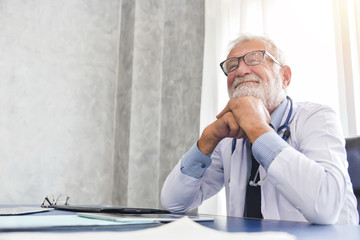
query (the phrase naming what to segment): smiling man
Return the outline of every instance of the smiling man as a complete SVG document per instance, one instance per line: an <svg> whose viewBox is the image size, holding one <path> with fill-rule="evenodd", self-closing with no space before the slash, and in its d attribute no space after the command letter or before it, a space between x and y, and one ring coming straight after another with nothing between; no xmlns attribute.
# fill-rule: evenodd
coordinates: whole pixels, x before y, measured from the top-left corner
<svg viewBox="0 0 360 240"><path fill-rule="evenodd" d="M232 43L227 59L220 64L223 71L226 76L230 100L225 108L217 116L217 120L205 128L199 140L182 158L165 181L161 196L162 206L173 212L185 212L193 209L225 187L227 201L227 212L229 216L302 221L321 224L359 224L356 202L348 172L344 139L337 116L332 109L326 106L306 102L302 103L294 102L285 93L291 81L291 68L285 64L280 51L270 39L260 36L241 36Z"/></svg>

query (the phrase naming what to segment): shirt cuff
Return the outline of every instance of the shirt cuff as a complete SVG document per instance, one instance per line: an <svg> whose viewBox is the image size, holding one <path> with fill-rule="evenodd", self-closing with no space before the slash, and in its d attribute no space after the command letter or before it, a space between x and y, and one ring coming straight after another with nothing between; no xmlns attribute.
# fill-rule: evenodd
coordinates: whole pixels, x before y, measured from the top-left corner
<svg viewBox="0 0 360 240"><path fill-rule="evenodd" d="M266 170L267 171L269 167L272 162L282 150L288 147L289 147L288 143L281 138L277 133L273 132L268 132L258 137L260 138L256 139L252 146L252 152L255 158Z"/></svg>
<svg viewBox="0 0 360 240"><path fill-rule="evenodd" d="M203 154L198 148L196 142L189 151L182 157L180 169L183 174L193 177L198 179L201 178L206 170L210 165L212 160L210 159L211 154L207 155Z"/></svg>

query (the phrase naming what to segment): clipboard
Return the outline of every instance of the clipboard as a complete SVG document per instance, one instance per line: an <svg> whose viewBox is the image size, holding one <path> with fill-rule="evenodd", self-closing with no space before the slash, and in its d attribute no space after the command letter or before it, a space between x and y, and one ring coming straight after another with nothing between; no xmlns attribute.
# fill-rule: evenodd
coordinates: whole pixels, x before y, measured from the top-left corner
<svg viewBox="0 0 360 240"><path fill-rule="evenodd" d="M81 217L92 219L97 219L117 222L128 221L150 220L157 221L163 223L167 223L175 221L180 219L184 217L186 217L196 222L213 222L215 217L199 215L195 215L189 214L191 215L177 214L130 214L108 213L77 213L78 216Z"/></svg>
<svg viewBox="0 0 360 240"><path fill-rule="evenodd" d="M171 212L164 210L160 209L146 208L134 208L130 207L112 206L105 206L83 205L51 205L50 207L55 209L58 210L70 211L75 212L80 212L101 213L110 213L131 214L168 214Z"/></svg>

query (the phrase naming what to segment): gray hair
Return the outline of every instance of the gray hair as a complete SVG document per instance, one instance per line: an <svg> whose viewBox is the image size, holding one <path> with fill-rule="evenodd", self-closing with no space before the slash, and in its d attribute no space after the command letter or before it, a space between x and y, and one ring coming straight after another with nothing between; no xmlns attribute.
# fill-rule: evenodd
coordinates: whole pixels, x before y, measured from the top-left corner
<svg viewBox="0 0 360 240"><path fill-rule="evenodd" d="M228 53L239 44L245 42L249 41L253 41L253 40L262 42L268 49L265 50L267 50L282 64L284 65L285 63L285 58L283 53L282 52L269 37L256 35L246 34L244 34L235 39L236 40L231 41L229 45L229 49Z"/></svg>

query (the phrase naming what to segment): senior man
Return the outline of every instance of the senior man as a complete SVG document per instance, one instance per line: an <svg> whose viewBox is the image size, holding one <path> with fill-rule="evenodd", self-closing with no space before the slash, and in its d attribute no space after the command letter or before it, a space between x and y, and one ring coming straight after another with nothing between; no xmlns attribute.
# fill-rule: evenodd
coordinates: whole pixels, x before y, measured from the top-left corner
<svg viewBox="0 0 360 240"><path fill-rule="evenodd" d="M284 62L281 52L270 39L260 36L252 36L246 35L234 40L226 60L220 64L226 76L230 100L222 112L217 115L217 120L205 128L199 140L182 158L167 178L162 189L161 200L163 207L173 212L184 212L196 208L204 201L217 193L225 186L228 216L301 221L320 224L359 224L359 218L356 206L357 204L348 172L344 139L338 119L334 111L327 106L306 102L293 102L285 92L291 81L291 69Z"/></svg>

